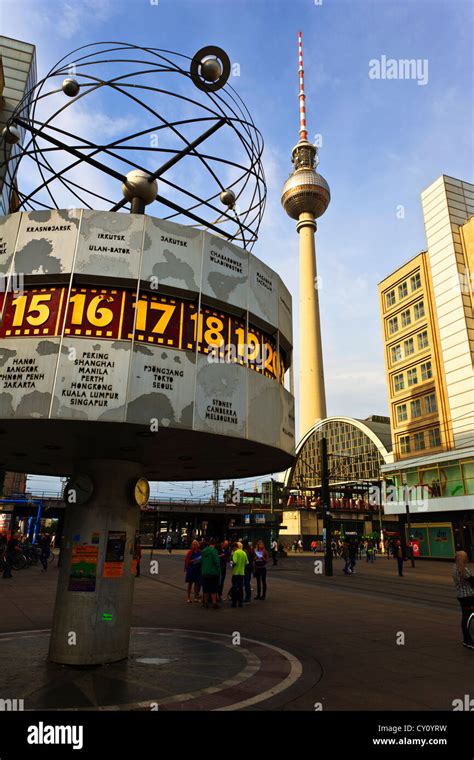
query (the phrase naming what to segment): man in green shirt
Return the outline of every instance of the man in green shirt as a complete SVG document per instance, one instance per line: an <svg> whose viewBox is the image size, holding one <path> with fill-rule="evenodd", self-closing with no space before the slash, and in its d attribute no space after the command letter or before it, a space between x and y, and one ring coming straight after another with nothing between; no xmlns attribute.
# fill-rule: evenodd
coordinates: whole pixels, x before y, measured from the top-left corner
<svg viewBox="0 0 474 760"><path fill-rule="evenodd" d="M216 541L211 538L207 547L202 551L201 558L201 575L203 590L203 606L209 607L209 600L211 600L213 609L218 609L217 596L220 578L220 561L216 546Z"/></svg>
<svg viewBox="0 0 474 760"><path fill-rule="evenodd" d="M243 594L244 586L245 568L249 562L247 554L242 550L242 544L239 542L233 544L233 552L231 557L232 567L232 607L235 608L236 606L243 607Z"/></svg>

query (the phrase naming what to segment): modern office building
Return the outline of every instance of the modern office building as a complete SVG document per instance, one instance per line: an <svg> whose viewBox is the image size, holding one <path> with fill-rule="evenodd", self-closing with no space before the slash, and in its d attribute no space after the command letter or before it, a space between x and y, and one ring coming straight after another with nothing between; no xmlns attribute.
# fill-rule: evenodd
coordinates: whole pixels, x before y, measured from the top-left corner
<svg viewBox="0 0 474 760"><path fill-rule="evenodd" d="M317 423L303 438L297 447L295 463L286 473L285 482L289 496L283 516L283 525L280 529L280 540L284 545L301 536L306 549L313 539L323 539L323 525L321 505L321 469L320 442L322 437L326 437L330 477L330 510L332 517L332 531L348 535L354 534L367 536L375 532L380 533L381 527L389 529L396 528L396 524L386 524L381 507L381 466L393 461L390 423L387 417L373 415L364 420L345 417L330 417Z"/></svg>
<svg viewBox="0 0 474 760"><path fill-rule="evenodd" d="M407 498L411 515L422 540L422 554L438 556L452 556L456 539L471 549L474 539L474 324L473 299L474 257L474 185L443 175L424 191L421 196L427 243L427 248L385 278L379 285L380 306L393 445L394 463L381 467L388 485L395 489L385 501L385 513L406 516Z"/></svg>
<svg viewBox="0 0 474 760"><path fill-rule="evenodd" d="M19 104L36 83L36 59L35 46L29 43L16 40L0 35L0 135L12 114ZM0 215L4 215L10 212L15 206L15 193L4 182L7 164L10 176L14 175L16 167L15 156L18 149L15 145L10 145L1 138L0 143ZM22 113L24 117L28 115L30 105L27 99ZM24 130L20 128L20 141L25 139Z"/></svg>

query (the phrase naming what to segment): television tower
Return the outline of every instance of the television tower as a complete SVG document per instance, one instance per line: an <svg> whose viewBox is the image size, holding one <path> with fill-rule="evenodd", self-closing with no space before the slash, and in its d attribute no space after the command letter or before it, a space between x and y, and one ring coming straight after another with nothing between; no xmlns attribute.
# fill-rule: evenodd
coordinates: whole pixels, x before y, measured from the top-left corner
<svg viewBox="0 0 474 760"><path fill-rule="evenodd" d="M300 339L300 382L299 386L300 402L300 418L299 433L300 439L320 419L327 417L318 294L316 274L315 234L317 228L316 219L324 213L330 201L330 190L327 182L315 169L318 163L317 148L307 138L302 47L302 33L298 32L299 67L300 139L292 151L292 161L294 170L282 189L281 202L288 215L297 221L296 229L299 234Z"/></svg>

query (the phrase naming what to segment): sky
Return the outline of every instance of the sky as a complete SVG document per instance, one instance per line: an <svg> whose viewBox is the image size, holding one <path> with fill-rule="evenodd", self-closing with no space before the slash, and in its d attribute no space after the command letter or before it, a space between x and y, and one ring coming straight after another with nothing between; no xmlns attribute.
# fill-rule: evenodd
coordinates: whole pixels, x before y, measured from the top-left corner
<svg viewBox="0 0 474 760"><path fill-rule="evenodd" d="M50 0L2 0L0 7L1 34L35 43L40 77L72 48L104 39L175 50L190 56L209 43L225 49L240 76L233 75L230 82L245 102L265 141L263 160L268 189L267 210L253 252L280 274L293 296L296 379L299 363L298 272L298 238L294 224L280 206L281 189L291 169L290 153L298 138L298 83L297 32L302 30L304 60L308 137L319 142L320 172L330 184L332 198L328 210L318 222L316 244L328 414L364 418L371 414L388 414L377 285L387 274L426 247L419 194L442 173L473 182L473 4L467 0L382 0L370 1L318 0L83 0L79 2ZM418 76L407 78L373 78L375 63L385 58L418 60ZM185 486L196 495L210 491L209 483ZM159 495L174 492L178 485L159 487ZM173 180L181 181L177 170Z"/></svg>

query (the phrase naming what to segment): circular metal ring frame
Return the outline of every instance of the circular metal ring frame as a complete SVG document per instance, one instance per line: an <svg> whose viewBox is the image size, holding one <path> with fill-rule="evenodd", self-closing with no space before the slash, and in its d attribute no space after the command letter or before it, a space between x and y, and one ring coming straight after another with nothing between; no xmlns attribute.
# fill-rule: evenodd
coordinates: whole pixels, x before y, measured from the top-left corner
<svg viewBox="0 0 474 760"><path fill-rule="evenodd" d="M0 149L0 171L5 173L4 182L14 201L10 211L24 211L78 207L117 211L130 209L130 203L121 197L120 182L129 171L136 169L152 174L164 170L158 177L159 194L155 202L161 205L155 216L214 232L250 250L256 242L266 203L266 185L262 162L263 140L244 102L226 79L230 72L230 61L224 51L214 46L203 47L193 58L172 51L118 42L99 42L79 47L64 57L26 93L6 125L20 128L21 140L14 148L4 142ZM110 139L105 131L100 140L89 139L81 133L87 120L74 118L74 109L84 113L91 95L121 97L119 113L127 114L126 106L132 106L131 121L135 125L141 116L140 129ZM224 68L218 82L200 87L191 71L208 55L216 55ZM78 95L58 104L57 99L63 96L60 84L69 75L81 83ZM237 205L232 209L224 207L218 196L225 190L233 190ZM213 131L224 139L217 152L214 141L206 134ZM159 74L175 77L170 86L156 80ZM107 175L117 181L112 190L102 188ZM179 178L167 168L170 163L182 172ZM81 168L87 168L86 181L77 175ZM156 104L162 97L167 108L159 109ZM150 147L150 138L157 135L157 146ZM190 180L193 174L200 174L193 186ZM187 166L176 166L184 158ZM161 157L166 160L158 166Z"/></svg>

